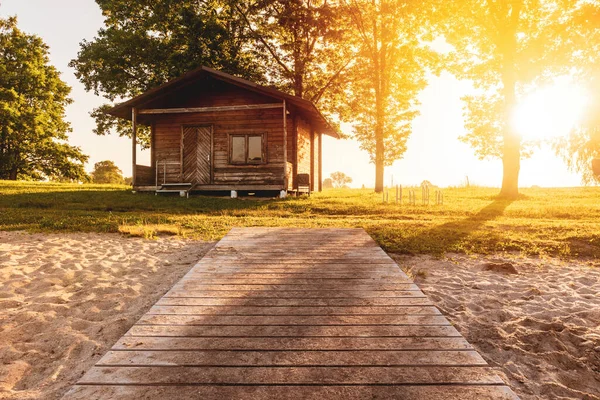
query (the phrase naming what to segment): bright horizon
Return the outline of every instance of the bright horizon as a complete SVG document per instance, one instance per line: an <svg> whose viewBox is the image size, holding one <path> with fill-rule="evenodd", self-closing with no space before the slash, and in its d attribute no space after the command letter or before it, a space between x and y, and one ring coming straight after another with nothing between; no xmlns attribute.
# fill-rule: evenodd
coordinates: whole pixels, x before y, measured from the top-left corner
<svg viewBox="0 0 600 400"><path fill-rule="evenodd" d="M90 158L85 170L91 171L95 162L113 160L126 176L131 176L131 143L129 138L121 138L116 135L98 136L93 133L95 122L88 114L92 109L104 103L104 99L86 91L67 64L78 54L80 41L91 40L104 22L99 8L93 0L59 0L51 2L44 0L3 0L0 4L0 16L17 15L19 28L26 32L39 35L50 48L51 63L62 73L61 77L72 89L71 98L75 101L67 107L66 118L72 125L69 143L80 147ZM467 175L471 184L500 187L503 167L500 160L478 160L472 148L457 139L465 133L462 114L463 104L460 98L472 90L471 82L458 80L448 73L443 73L440 77L430 76L428 87L419 95L421 115L413 121L413 129L404 158L386 169L385 184L389 186L393 178L394 184L415 185L426 179L441 187L462 185ZM522 105L515 112L515 126L525 137L534 138L556 136L566 133L585 105L583 93L563 81L541 89L525 98ZM375 166L369 163L369 155L360 149L357 140L340 140L324 137L323 176L328 177L332 172L341 171L353 178L352 187L374 187ZM569 171L563 161L555 156L550 148L541 148L532 157L521 162L520 186L562 187L579 186L581 182L580 176ZM149 164L149 151L138 152L138 163ZM343 126L345 133L351 133L349 124ZM69 18L69 15L78 15L76 19Z"/></svg>

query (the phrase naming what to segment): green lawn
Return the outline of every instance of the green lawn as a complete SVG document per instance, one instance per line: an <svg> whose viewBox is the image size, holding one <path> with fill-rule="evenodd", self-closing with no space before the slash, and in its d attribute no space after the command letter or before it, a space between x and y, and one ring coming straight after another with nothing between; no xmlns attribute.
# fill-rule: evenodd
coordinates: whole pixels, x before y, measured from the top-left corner
<svg viewBox="0 0 600 400"><path fill-rule="evenodd" d="M600 188L522 189L523 198L517 201L495 200L497 189L479 188L458 188L444 189L444 205L409 205L382 204L381 197L370 190L329 190L311 197L280 199L234 199L197 196L189 199L174 197L158 197L151 194L133 194L125 186L85 185L0 181L0 229L54 232L115 232L152 237L158 234L174 234L201 239L218 240L233 226L364 227L386 250L403 253L426 253L439 255L444 252L487 253L502 251L514 251L532 255L557 255L563 257L600 257ZM420 203L420 189L416 200Z"/></svg>

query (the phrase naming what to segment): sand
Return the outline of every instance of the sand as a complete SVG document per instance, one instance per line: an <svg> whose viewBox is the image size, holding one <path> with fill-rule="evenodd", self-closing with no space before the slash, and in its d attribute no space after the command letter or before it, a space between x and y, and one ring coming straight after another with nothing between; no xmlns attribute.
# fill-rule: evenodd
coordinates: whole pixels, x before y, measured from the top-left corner
<svg viewBox="0 0 600 400"><path fill-rule="evenodd" d="M171 238L152 240L130 238L117 234L30 234L18 232L0 232L0 399L58 399L107 351L110 346L178 280L199 260L212 244Z"/></svg>
<svg viewBox="0 0 600 400"><path fill-rule="evenodd" d="M474 347L522 399L600 399L600 263L596 261L569 262L553 259L513 258L449 255L445 258L394 256L402 268L413 274L415 281Z"/></svg>
<svg viewBox="0 0 600 400"><path fill-rule="evenodd" d="M17 232L0 232L0 399L59 399L145 311L146 312L213 244L165 237L154 240L127 237L117 234L29 234ZM600 399L600 262L567 262L555 259L512 258L454 255L439 259L427 256L406 256L392 255L457 327L522 399Z"/></svg>

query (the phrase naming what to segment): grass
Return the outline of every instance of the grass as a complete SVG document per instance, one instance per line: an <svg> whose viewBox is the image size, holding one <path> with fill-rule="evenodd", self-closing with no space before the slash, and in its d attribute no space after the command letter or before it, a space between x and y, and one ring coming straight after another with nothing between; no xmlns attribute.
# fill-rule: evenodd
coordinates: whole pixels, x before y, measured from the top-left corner
<svg viewBox="0 0 600 400"><path fill-rule="evenodd" d="M0 181L0 229L51 232L116 232L149 238L166 234L214 241L225 235L230 228L240 226L337 227L361 227L367 230L385 250L409 254L429 254L440 255L446 252L477 253L514 252L530 255L570 257L600 257L600 188L522 189L523 197L516 201L495 199L498 189L482 188L444 188L444 205L407 205L383 204L380 196L369 190L330 190L308 197L281 199L233 199L197 196L189 199L148 194L133 194L126 186L90 185Z"/></svg>

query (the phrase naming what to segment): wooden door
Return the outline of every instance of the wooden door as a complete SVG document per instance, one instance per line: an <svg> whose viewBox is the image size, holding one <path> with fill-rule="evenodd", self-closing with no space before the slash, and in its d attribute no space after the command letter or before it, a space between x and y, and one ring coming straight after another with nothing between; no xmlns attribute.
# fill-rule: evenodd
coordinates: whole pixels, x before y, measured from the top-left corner
<svg viewBox="0 0 600 400"><path fill-rule="evenodd" d="M187 126L183 128L182 136L183 147L182 156L182 176L183 182L201 185L204 184L210 184L212 180L212 162L211 158L212 148L212 126Z"/></svg>

